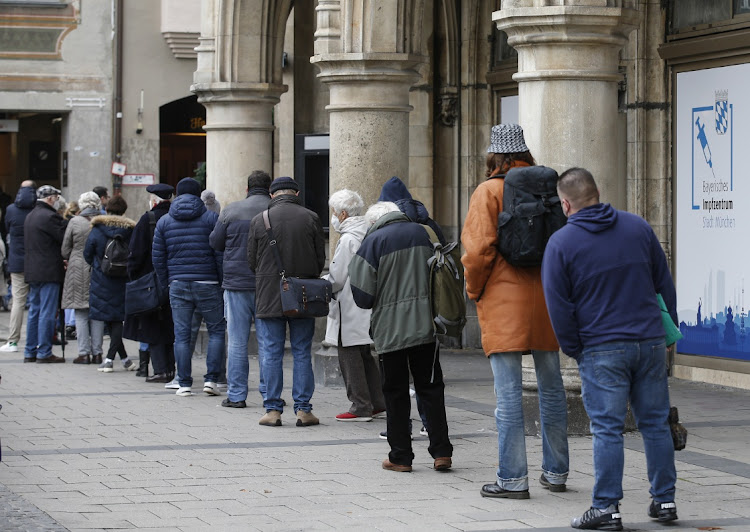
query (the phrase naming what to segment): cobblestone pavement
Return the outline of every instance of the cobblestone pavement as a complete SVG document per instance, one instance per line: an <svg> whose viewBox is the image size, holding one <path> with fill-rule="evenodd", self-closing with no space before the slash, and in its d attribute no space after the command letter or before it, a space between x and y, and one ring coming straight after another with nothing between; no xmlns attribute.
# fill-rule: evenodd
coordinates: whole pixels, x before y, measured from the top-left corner
<svg viewBox="0 0 750 532"><path fill-rule="evenodd" d="M246 409L221 408L221 398L200 393L205 360L194 360L195 396L184 398L122 370L118 361L112 374L99 373L94 366L74 366L75 345L69 345L66 364L46 365L22 364L22 353L0 353L0 434L3 452L0 467L0 530L262 530L395 530L466 531L539 529L548 531L569 530L569 518L588 509L593 481L590 437L570 438L571 468L567 493L550 493L536 484L540 473L541 439L527 437L532 499L524 501L483 499L478 495L481 484L493 481L498 458L491 369L481 352L442 352L449 426L454 447L454 470L445 473L433 471L425 437L419 436L415 426L413 474L382 471L380 464L387 454L387 443L376 436L386 427L383 419L365 423L337 423L333 417L348 407L343 388L317 388L312 403L322 425L296 428L291 407L284 413L282 427L261 427L257 423L263 412L257 388L257 359L251 358L251 391ZM624 480L623 521L627 530L750 530L750 393L675 380L671 382L672 399L690 433L687 450L677 453L679 522L665 528L646 517L649 498L644 456L639 434L626 435L626 471ZM137 355L137 344L128 341L128 352ZM0 314L0 338L8 316ZM291 392L287 386L283 395L291 405ZM287 383L291 383L291 367L286 368Z"/></svg>

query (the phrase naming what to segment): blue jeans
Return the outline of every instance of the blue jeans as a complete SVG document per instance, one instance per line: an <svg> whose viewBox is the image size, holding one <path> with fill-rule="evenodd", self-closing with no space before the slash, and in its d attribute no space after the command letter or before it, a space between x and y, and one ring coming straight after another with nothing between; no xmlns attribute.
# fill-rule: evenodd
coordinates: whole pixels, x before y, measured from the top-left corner
<svg viewBox="0 0 750 532"><path fill-rule="evenodd" d="M622 497L622 482L624 462L623 434L628 401L643 437L651 495L655 502L674 502L676 475L673 443L667 419L670 406L667 376L665 341L663 337L642 341L606 343L585 349L579 363L584 405L591 421L595 481L591 506L602 509L619 502Z"/></svg>
<svg viewBox="0 0 750 532"><path fill-rule="evenodd" d="M528 474L522 402L522 352L505 352L493 354L489 357L494 376L494 386L497 402L495 413L498 436L499 453L498 486L510 491L523 491L528 489ZM566 483L569 467L569 459L567 435L567 403L560 370L558 351L534 351L532 353L537 378L543 448L542 469L547 480L554 485Z"/></svg>
<svg viewBox="0 0 750 532"><path fill-rule="evenodd" d="M29 299L29 310L27 319L26 342L24 358L47 358L52 355L52 343L55 327L55 318L58 307L61 284L57 283L37 283L29 283L30 288Z"/></svg>
<svg viewBox="0 0 750 532"><path fill-rule="evenodd" d="M229 340L227 364L227 376L228 386L227 397L233 402L246 400L248 392L248 376L249 372L248 347L252 322L255 318L255 291L225 290L224 294L225 310ZM259 389L261 396L265 399L266 389L263 375L262 358L259 357Z"/></svg>
<svg viewBox="0 0 750 532"><path fill-rule="evenodd" d="M277 318L256 318L256 333L258 341L259 357L261 361L266 388L266 394L264 398L265 411L276 410L283 413L281 394L283 387L283 361L287 322L288 323L293 362L293 374L292 395L295 413L299 410L310 412L312 408L311 400L315 386L311 358L311 350L315 324L315 318L294 318L281 317Z"/></svg>
<svg viewBox="0 0 750 532"><path fill-rule="evenodd" d="M209 339L206 363L208 372L203 376L206 382L217 382L220 375L225 346L225 322L223 312L223 304L220 285L176 280L170 283L170 304L172 309L175 339L174 352L177 368L179 383L181 387L191 387L193 383L190 345L191 341L191 326L194 314L196 310L201 313L206 323Z"/></svg>

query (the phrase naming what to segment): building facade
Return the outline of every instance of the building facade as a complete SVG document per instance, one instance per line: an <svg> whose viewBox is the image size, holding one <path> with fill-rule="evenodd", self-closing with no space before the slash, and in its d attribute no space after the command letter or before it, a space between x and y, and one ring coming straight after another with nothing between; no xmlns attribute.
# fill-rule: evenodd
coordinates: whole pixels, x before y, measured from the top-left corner
<svg viewBox="0 0 750 532"><path fill-rule="evenodd" d="M105 181L122 190L129 202L145 207L144 184L153 181L175 182L205 163L206 184L224 204L244 197L245 177L256 168L299 179L304 201L326 221L328 193L346 186L359 191L368 203L377 199L381 185L394 174L402 178L453 240L459 237L471 193L484 178L484 163L491 125L504 121L521 123L536 160L559 171L575 165L591 168L602 188L603 200L642 216L653 226L671 262L678 288L679 314L684 336L670 364L677 377L750 388L750 342L745 342L744 253L738 243L750 222L745 216L744 142L750 137L748 108L741 88L750 80L750 5L747 0L321 0L163 0L159 2L37 1L0 1L0 111L7 133L0 132L0 182L11 194L28 175L61 186L68 198ZM479 346L477 319L469 319L462 345ZM125 176L111 175L112 161L126 164ZM43 151L56 165L35 161Z"/></svg>

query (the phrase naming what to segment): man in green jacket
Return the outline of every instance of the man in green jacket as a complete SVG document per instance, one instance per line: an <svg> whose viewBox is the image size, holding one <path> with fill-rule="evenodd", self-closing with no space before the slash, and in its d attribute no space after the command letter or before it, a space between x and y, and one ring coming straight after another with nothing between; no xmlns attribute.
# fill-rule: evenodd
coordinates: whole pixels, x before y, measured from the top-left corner
<svg viewBox="0 0 750 532"><path fill-rule="evenodd" d="M410 412L409 371L412 375L415 389L422 401L429 426L429 451L434 460L434 469L440 471L451 469L453 448L449 440L445 409L443 376L439 360L439 351L433 329L429 290L429 268L427 262L433 254L432 243L424 227L411 221L392 202L380 202L369 208L365 216L372 225L349 267L349 273L354 301L360 308L372 308L371 330L375 348L379 355L387 415L387 435L391 450L382 467L391 471L411 472L414 455L412 451L409 421Z"/></svg>

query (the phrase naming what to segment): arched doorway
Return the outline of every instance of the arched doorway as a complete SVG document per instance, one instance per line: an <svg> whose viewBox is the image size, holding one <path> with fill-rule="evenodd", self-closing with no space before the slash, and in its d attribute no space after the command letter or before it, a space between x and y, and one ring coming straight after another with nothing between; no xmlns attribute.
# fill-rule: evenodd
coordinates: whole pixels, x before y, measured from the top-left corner
<svg viewBox="0 0 750 532"><path fill-rule="evenodd" d="M203 129L206 121L206 114L205 107L197 102L197 95L193 95L168 103L160 107L160 182L175 186L180 179L194 176L198 167L206 162L206 134Z"/></svg>

